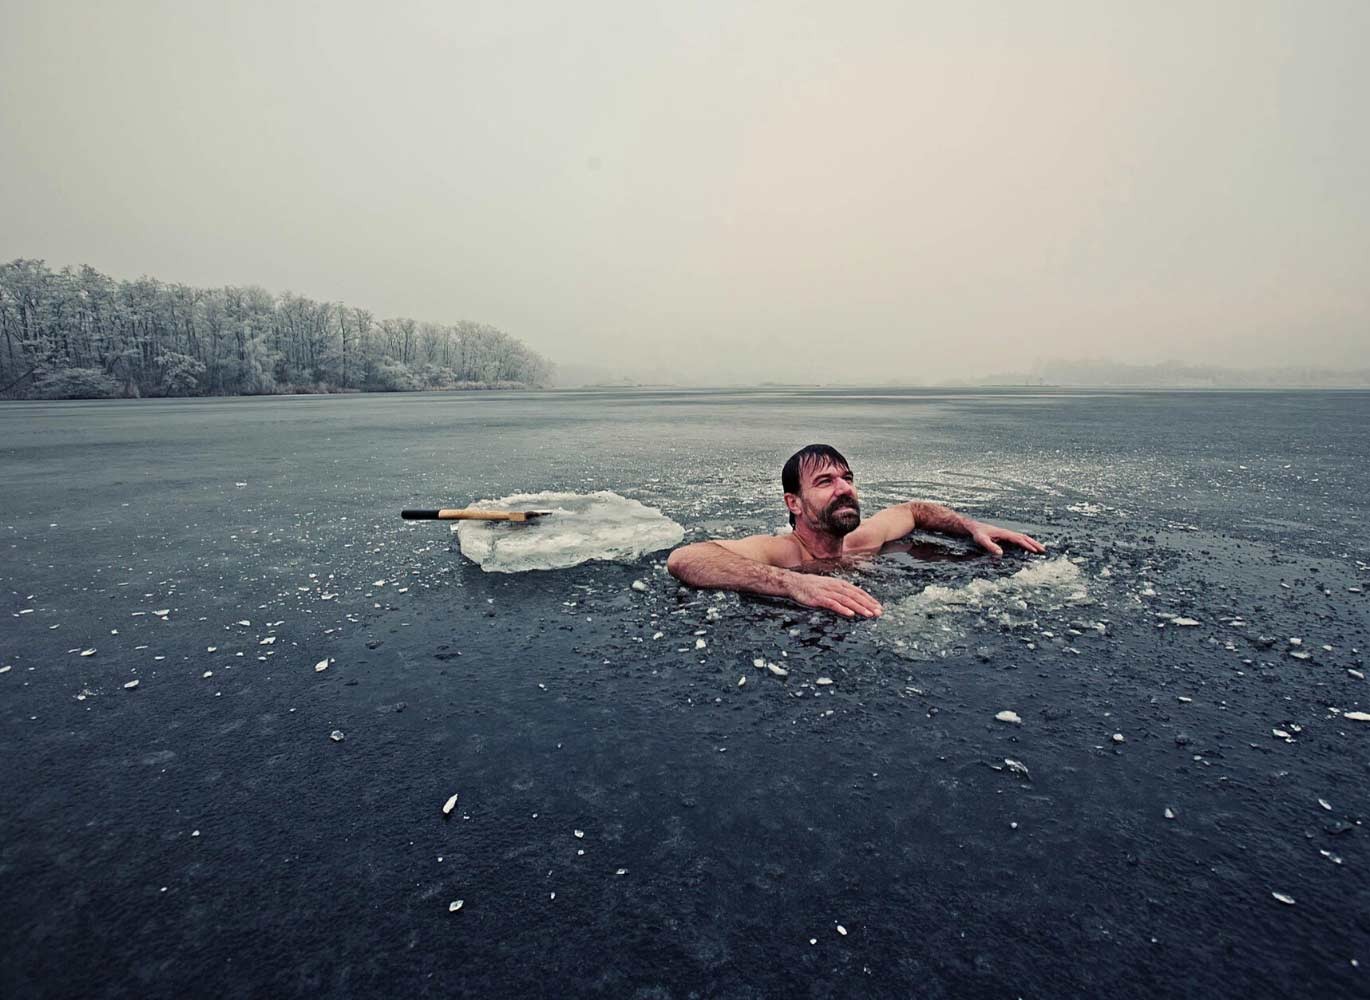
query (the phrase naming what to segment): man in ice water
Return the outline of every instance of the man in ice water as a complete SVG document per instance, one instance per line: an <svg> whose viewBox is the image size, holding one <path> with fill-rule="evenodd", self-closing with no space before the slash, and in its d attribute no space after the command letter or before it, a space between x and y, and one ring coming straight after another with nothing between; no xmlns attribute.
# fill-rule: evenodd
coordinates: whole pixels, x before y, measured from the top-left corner
<svg viewBox="0 0 1370 1000"><path fill-rule="evenodd" d="M1045 553L1045 547L1027 535L973 520L935 503L911 501L887 508L862 522L853 476L847 460L830 445L807 445L788 460L782 471L782 483L793 532L785 535L757 535L739 540L705 541L684 546L671 553L666 568L682 582L698 588L735 590L788 598L804 606L830 609L848 617L881 615L882 607L876 599L852 583L819 574L844 567L879 553L886 544L909 534L915 528L970 538L994 556L1002 555L1001 542L1035 553Z"/></svg>

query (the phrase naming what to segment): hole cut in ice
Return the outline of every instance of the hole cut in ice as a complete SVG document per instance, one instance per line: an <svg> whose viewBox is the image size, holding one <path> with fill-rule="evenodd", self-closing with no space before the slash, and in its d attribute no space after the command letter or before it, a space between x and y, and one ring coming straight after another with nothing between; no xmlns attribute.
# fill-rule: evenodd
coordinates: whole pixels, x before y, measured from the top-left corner
<svg viewBox="0 0 1370 1000"><path fill-rule="evenodd" d="M901 655L911 658L937 657L962 641L975 620L972 615L1007 628L1026 626L1036 630L1034 615L1089 601L1085 579L1078 566L1063 556L1034 563L1008 576L979 578L960 586L930 585L920 593L887 606L879 625L885 640L893 644Z"/></svg>
<svg viewBox="0 0 1370 1000"><path fill-rule="evenodd" d="M453 528L463 554L487 572L507 573L568 568L592 560L631 560L680 543L685 535L682 527L656 509L608 490L585 494L549 492L516 494L495 500L484 500L470 506L480 510L551 510L553 515L524 523L480 521L460 521Z"/></svg>

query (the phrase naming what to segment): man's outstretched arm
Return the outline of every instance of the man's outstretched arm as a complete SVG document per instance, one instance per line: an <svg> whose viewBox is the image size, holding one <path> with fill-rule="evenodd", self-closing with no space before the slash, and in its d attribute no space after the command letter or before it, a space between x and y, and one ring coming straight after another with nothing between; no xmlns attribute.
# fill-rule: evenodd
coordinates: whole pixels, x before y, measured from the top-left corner
<svg viewBox="0 0 1370 1000"><path fill-rule="evenodd" d="M968 518L944 506L924 501L911 501L907 506L911 509L916 527L934 532L970 537L980 546L994 555L1002 555L1003 549L1000 543L1010 544L1031 552L1040 554L1046 551L1045 546L1027 535Z"/></svg>
<svg viewBox="0 0 1370 1000"><path fill-rule="evenodd" d="M1030 536L971 519L942 505L925 501L909 501L881 511L869 519L849 537L849 545L874 551L885 543L900 538L917 529L970 538L993 555L1003 555L1001 543L1013 545L1033 553L1044 553L1046 548Z"/></svg>
<svg viewBox="0 0 1370 1000"><path fill-rule="evenodd" d="M667 562L667 570L683 583L697 588L733 590L787 598L805 606L826 608L847 616L878 616L883 612L879 602L855 585L834 578L797 572L774 564L780 553L775 545L780 539L762 535L740 541L695 543L673 550Z"/></svg>

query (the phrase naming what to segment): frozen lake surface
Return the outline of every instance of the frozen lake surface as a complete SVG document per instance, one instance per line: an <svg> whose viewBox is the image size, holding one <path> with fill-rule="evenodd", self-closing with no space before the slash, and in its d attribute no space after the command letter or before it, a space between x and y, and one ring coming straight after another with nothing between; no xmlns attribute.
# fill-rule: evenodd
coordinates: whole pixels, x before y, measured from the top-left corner
<svg viewBox="0 0 1370 1000"><path fill-rule="evenodd" d="M1364 651L1370 639L1370 393L1197 393L772 389L710 392L609 391L0 404L0 890L11 901L0 991L7 996L908 996L1358 996L1370 991L1370 722ZM853 622L779 601L681 588L664 571L666 549L552 570L489 573L451 547L447 523L400 521L401 508L455 506L522 493L617 494L680 526L687 541L781 529L780 465L799 445L831 442L852 461L865 512L918 497L1034 534L1050 553L990 560L953 539L918 535L852 577L885 604L883 619Z"/></svg>

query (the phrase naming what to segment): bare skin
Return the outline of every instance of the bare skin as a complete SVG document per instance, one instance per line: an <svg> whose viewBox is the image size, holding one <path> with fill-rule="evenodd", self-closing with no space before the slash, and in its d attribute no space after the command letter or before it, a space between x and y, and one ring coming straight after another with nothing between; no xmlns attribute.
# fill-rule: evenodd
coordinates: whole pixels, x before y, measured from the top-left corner
<svg viewBox="0 0 1370 1000"><path fill-rule="evenodd" d="M685 584L701 588L734 590L787 598L805 606L828 609L848 617L875 617L884 611L878 600L852 583L820 574L850 567L879 553L887 544L919 529L970 538L993 556L1002 555L1004 544L1035 553L1045 553L1045 547L1029 536L962 516L946 507L923 501L910 501L884 509L863 522L860 517L859 502L851 470L829 462L801 469L799 494L785 493L786 506L795 517L793 532L787 535L757 535L742 539L699 542L676 549L668 559L667 569Z"/></svg>

